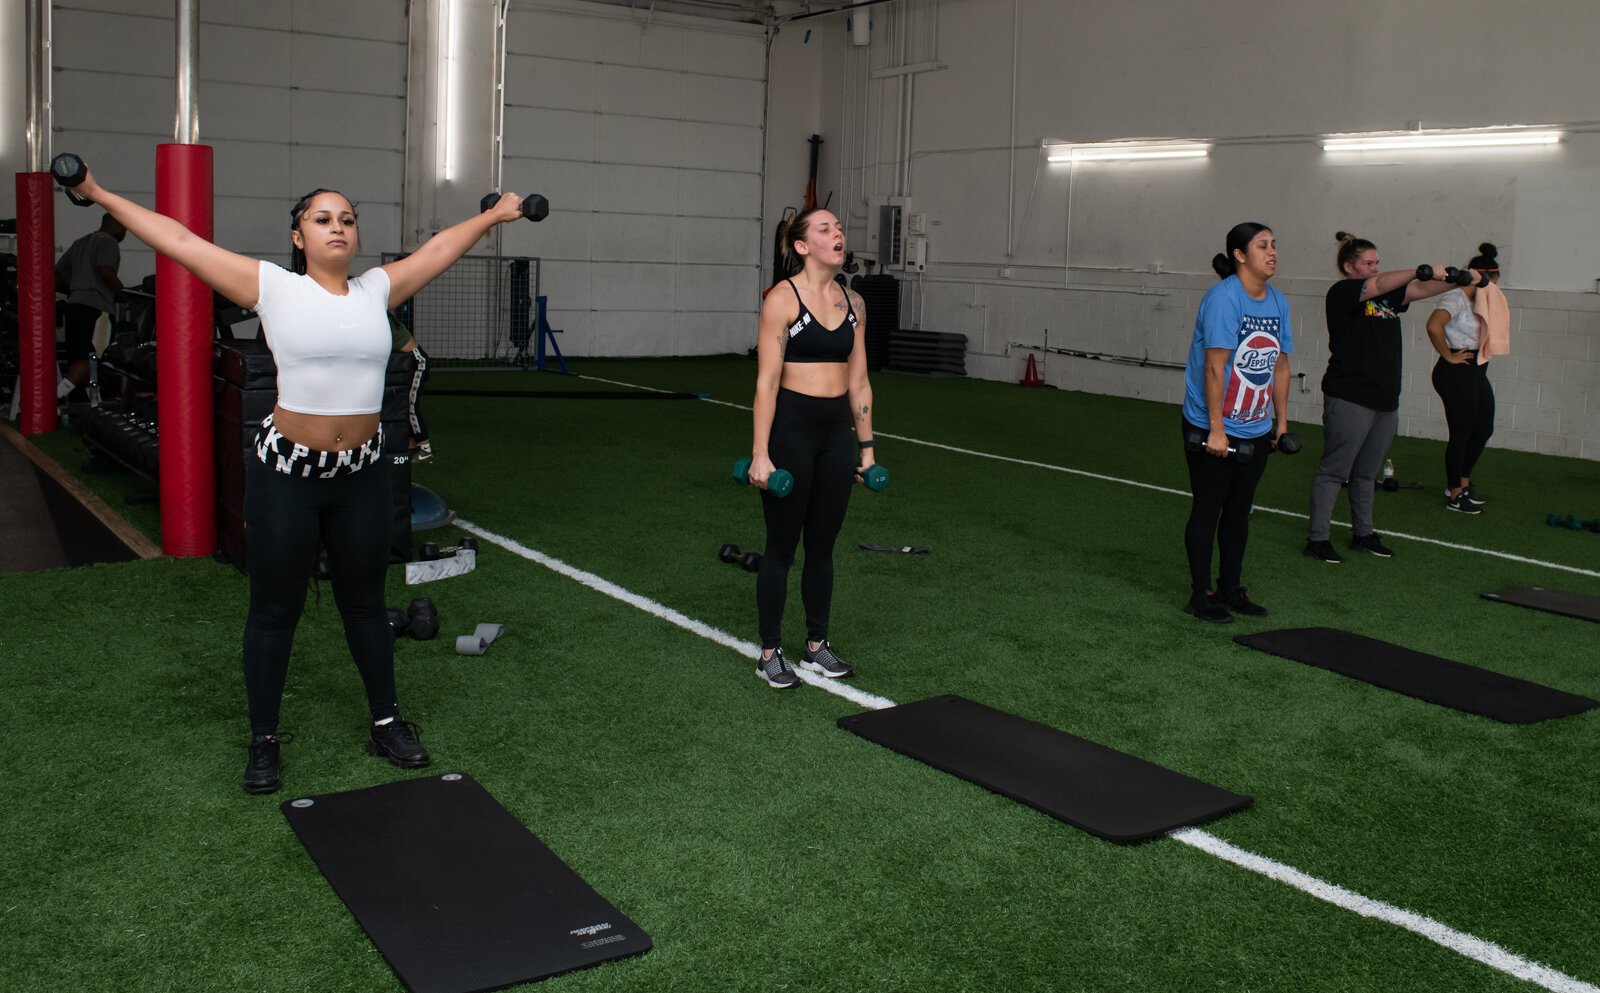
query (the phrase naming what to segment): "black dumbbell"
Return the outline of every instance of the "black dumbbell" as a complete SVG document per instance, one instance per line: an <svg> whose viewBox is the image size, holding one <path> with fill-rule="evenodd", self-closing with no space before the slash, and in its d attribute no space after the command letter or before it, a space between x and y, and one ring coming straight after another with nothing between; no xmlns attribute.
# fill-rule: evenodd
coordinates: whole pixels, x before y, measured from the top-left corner
<svg viewBox="0 0 1600 993"><path fill-rule="evenodd" d="M1303 447L1301 440L1295 432L1285 432L1276 439L1276 450L1285 455L1292 455L1298 453Z"/></svg>
<svg viewBox="0 0 1600 993"><path fill-rule="evenodd" d="M75 154L63 152L55 156L50 167L51 174L63 188L71 202L79 206L90 206L92 201L73 192L73 188L81 184L86 177L88 170L81 158Z"/></svg>
<svg viewBox="0 0 1600 993"><path fill-rule="evenodd" d="M725 563L738 565L746 571L755 573L759 570L762 559L761 554L756 552L742 552L738 546L730 543L722 545L719 551L719 560Z"/></svg>
<svg viewBox="0 0 1600 993"><path fill-rule="evenodd" d="M478 543L474 537L468 536L461 539L458 545L442 547L433 542L424 542L419 549L419 560L424 561L433 561L441 558L452 557L462 550L478 550Z"/></svg>
<svg viewBox="0 0 1600 993"><path fill-rule="evenodd" d="M531 194L524 197L521 204L521 210L523 217L531 221L538 222L546 218L549 213L549 201L541 194ZM480 201L480 212L487 212L497 204L503 194L495 192L491 192L484 195Z"/></svg>
<svg viewBox="0 0 1600 993"><path fill-rule="evenodd" d="M412 600L406 611L407 622L406 631L413 639L421 641L434 639L439 629L439 621L437 609L429 597L421 597Z"/></svg>
<svg viewBox="0 0 1600 993"><path fill-rule="evenodd" d="M1432 281L1436 280L1448 282L1458 286L1468 286L1475 280L1470 270L1462 270L1455 267L1446 267L1445 272L1441 275L1429 264L1422 264L1417 267L1415 274L1416 279L1420 281Z"/></svg>
<svg viewBox="0 0 1600 993"><path fill-rule="evenodd" d="M1250 441L1239 441L1227 448L1228 454L1232 455L1241 463L1248 463L1253 459L1254 451L1254 443ZM1188 431L1185 435L1185 447L1188 452L1201 452L1205 451L1206 436L1198 431Z"/></svg>
<svg viewBox="0 0 1600 993"><path fill-rule="evenodd" d="M1470 269L1459 269L1452 267L1447 267L1445 279L1459 286L1467 286L1474 285L1479 288L1487 286L1491 281L1489 274L1481 271L1476 272Z"/></svg>
<svg viewBox="0 0 1600 993"><path fill-rule="evenodd" d="M407 633L410 619L406 612L397 608L388 608L387 613L393 636L397 640L403 635Z"/></svg>

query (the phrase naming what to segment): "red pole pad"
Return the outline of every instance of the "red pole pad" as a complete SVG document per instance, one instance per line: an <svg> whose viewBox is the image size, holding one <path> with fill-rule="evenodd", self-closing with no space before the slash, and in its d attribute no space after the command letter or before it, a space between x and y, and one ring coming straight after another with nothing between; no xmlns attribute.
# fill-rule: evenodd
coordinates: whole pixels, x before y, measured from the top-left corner
<svg viewBox="0 0 1600 993"><path fill-rule="evenodd" d="M54 247L55 242L53 184L50 173L17 173L16 194L18 249L19 349L21 388L20 426L24 436L54 431L57 427L57 387L60 377L57 367L55 324Z"/></svg>
<svg viewBox="0 0 1600 993"><path fill-rule="evenodd" d="M212 379L213 351L213 295L211 289L176 263L160 255L156 265L158 410L160 434L160 498L163 553L172 556L208 556L216 549L216 493ZM213 240L213 148L204 145L160 144L156 156L156 209L208 241Z"/></svg>

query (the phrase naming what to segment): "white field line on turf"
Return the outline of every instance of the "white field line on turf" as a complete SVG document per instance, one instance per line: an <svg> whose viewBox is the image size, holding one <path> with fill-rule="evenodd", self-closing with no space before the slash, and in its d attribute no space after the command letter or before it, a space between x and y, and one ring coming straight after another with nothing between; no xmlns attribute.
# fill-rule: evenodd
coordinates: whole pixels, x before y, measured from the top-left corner
<svg viewBox="0 0 1600 993"><path fill-rule="evenodd" d="M1498 945L1457 930L1425 916L1387 904L1321 880L1286 865L1240 848L1197 828L1182 828L1169 833L1169 837L1341 908L1403 928L1452 951L1521 980L1534 983L1556 993L1600 993L1600 988L1509 952ZM753 659L760 648L602 578L458 518L456 526L604 594ZM894 701L797 669L802 680L867 709L878 710L896 706Z"/></svg>
<svg viewBox="0 0 1600 993"><path fill-rule="evenodd" d="M1514 977L1560 993L1600 993L1600 988L1515 954L1495 944L1450 927L1425 916L1378 901L1316 878L1291 867L1242 849L1199 829L1183 828L1169 833L1169 837L1219 858L1294 888L1318 899L1363 916L1379 920L1412 932L1450 950Z"/></svg>
<svg viewBox="0 0 1600 993"><path fill-rule="evenodd" d="M595 590L739 653L753 663L761 651L761 647L687 616L663 604L625 589L603 578L521 544L512 539L486 530L468 521L459 519L454 522L458 527ZM894 706L893 702L797 668L796 674L804 681L848 700L866 709L883 709Z"/></svg>
<svg viewBox="0 0 1600 993"><path fill-rule="evenodd" d="M1043 469L1185 497L1192 496L1188 491L1047 463L1006 456L884 432L875 431L878 436L931 448L1019 465ZM1600 579L1600 571L1592 570L1490 549L1397 532L1385 531L1385 535L1408 540ZM1254 510L1297 519L1307 519L1306 514L1256 504ZM657 392L671 392L624 382L589 377L610 384ZM729 402L700 398L705 402L747 411L753 408ZM1332 521L1338 527L1350 527L1346 522Z"/></svg>

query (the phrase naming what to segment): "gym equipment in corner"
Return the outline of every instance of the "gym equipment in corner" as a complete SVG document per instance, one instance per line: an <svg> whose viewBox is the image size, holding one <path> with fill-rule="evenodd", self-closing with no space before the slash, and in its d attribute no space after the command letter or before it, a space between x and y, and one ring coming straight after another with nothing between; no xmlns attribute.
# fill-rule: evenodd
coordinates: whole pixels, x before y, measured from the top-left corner
<svg viewBox="0 0 1600 993"><path fill-rule="evenodd" d="M1482 598L1595 622L1600 622L1600 597L1590 596L1535 587L1512 587L1489 593L1481 594Z"/></svg>
<svg viewBox="0 0 1600 993"><path fill-rule="evenodd" d="M446 773L345 792L298 798L279 807L314 863L411 993L477 993L529 982L650 950L652 941L642 929L586 883L473 778L463 773Z"/></svg>
<svg viewBox="0 0 1600 993"><path fill-rule="evenodd" d="M1118 842L1140 841L1247 807L1253 800L1063 731L959 697L948 695L840 718L837 726L890 749L1025 804L1101 838Z"/></svg>
<svg viewBox="0 0 1600 993"><path fill-rule="evenodd" d="M1337 629L1314 627L1271 631L1235 637L1237 643L1266 653L1330 671L1421 700L1511 724L1527 724L1577 714L1599 706L1599 701Z"/></svg>

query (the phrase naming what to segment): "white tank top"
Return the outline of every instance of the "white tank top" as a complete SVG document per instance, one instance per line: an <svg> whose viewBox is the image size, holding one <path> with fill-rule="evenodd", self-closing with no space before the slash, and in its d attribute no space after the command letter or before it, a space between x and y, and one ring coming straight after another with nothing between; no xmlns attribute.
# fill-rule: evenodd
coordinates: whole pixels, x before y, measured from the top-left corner
<svg viewBox="0 0 1600 993"><path fill-rule="evenodd" d="M376 267L348 281L348 293L342 297L328 292L307 275L297 275L264 260L259 267L259 298L255 309L277 368L278 405L286 410L313 415L348 415L377 413L381 410L385 373L393 342L386 313L390 285L386 271Z"/></svg>

